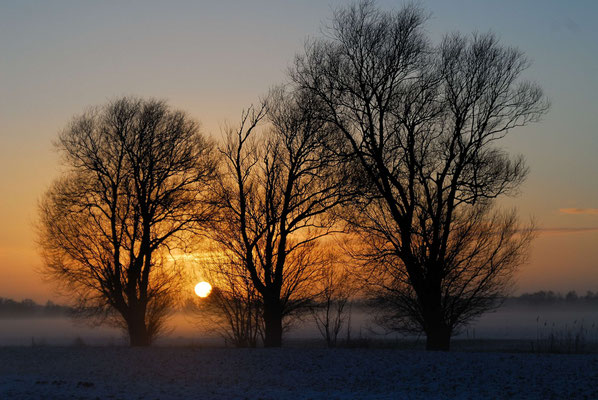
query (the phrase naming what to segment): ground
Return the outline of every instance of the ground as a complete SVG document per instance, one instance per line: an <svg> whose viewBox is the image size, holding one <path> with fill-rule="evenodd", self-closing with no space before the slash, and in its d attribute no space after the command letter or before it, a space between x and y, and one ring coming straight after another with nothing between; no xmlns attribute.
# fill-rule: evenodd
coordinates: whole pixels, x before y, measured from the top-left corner
<svg viewBox="0 0 598 400"><path fill-rule="evenodd" d="M168 347L139 349L120 347L2 347L0 351L0 399L217 399L496 399L584 399L598 399L598 355L459 352L441 353L388 349L329 349L307 348L257 349L199 348Z"/></svg>

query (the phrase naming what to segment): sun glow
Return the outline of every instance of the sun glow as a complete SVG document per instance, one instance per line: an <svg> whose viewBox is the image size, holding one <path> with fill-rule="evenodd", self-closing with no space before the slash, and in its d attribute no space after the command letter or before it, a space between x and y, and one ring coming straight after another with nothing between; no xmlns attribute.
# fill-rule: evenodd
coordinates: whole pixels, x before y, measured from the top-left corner
<svg viewBox="0 0 598 400"><path fill-rule="evenodd" d="M196 295L202 298L203 298L207 297L210 293L212 289L212 287L210 283L203 281L196 284L194 291L195 290Z"/></svg>

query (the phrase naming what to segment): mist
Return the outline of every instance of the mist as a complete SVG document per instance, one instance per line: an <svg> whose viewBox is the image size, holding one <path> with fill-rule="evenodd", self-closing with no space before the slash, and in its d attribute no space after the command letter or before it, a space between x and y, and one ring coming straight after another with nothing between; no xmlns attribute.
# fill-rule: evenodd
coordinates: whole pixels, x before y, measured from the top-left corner
<svg viewBox="0 0 598 400"><path fill-rule="evenodd" d="M589 345L598 345L598 298L592 294L578 297L570 292L567 297L551 292L538 292L507 299L501 307L484 315L459 331L454 337L457 342L494 342L507 345L509 341L516 350L531 350L531 344L547 340L572 340L576 337ZM41 306L26 300L30 306L26 311L10 312L0 307L0 346L125 346L129 343L125 331L117 327L94 324L89 320L73 316L70 308L52 304ZM172 314L168 321L166 332L155 341L157 346L187 346L220 347L227 345L209 321L197 313L178 311ZM351 309L349 324L345 323L339 335L340 341L349 338L366 346L374 343L390 345L400 342L410 343L415 346L424 338L394 333L386 334L376 323L372 311L362 304L354 304ZM297 344L319 346L325 345L313 319L309 314L292 322L289 330L284 336L284 345Z"/></svg>

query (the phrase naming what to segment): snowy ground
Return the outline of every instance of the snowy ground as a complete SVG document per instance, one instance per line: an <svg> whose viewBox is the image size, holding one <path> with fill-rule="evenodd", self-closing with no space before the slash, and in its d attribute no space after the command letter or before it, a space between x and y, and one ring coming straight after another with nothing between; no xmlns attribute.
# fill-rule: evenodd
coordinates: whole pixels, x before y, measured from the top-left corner
<svg viewBox="0 0 598 400"><path fill-rule="evenodd" d="M598 355L511 354L505 353L470 353L462 352L442 353L381 349L318 349L314 348L248 349L162 347L145 349L132 349L120 347L2 347L0 351L0 399L288 399L509 399L513 398L546 399L598 399Z"/></svg>

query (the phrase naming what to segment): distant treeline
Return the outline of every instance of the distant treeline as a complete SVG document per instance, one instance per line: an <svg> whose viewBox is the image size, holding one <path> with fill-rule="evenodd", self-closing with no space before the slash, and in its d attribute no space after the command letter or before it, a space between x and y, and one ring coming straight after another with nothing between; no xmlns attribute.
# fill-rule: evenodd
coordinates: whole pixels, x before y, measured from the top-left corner
<svg viewBox="0 0 598 400"><path fill-rule="evenodd" d="M56 304L51 301L47 301L45 305L38 304L30 299L26 299L19 302L14 300L0 297L0 318L27 317L42 317L65 316L73 315L75 313L74 309L68 306L60 305ZM587 291L585 295L580 295L574 291L570 291L564 294L552 291L537 291L539 292L521 294L520 296L510 297L506 300L506 304L523 304L538 305L561 304L590 304L598 306L598 292ZM353 300L353 306L364 306L368 303L363 300ZM182 306L182 311L188 311L189 307Z"/></svg>
<svg viewBox="0 0 598 400"><path fill-rule="evenodd" d="M0 297L0 318L25 317L48 317L68 315L72 313L72 308L67 306L58 305L49 300L45 305L38 304L30 299L26 299L19 302L14 300Z"/></svg>
<svg viewBox="0 0 598 400"><path fill-rule="evenodd" d="M577 291L570 291L565 294L551 291L540 291L532 293L525 293L519 296L510 298L506 301L510 303L525 304L572 304L588 304L590 303L598 305L598 292L587 291L585 295L580 295L575 292Z"/></svg>

